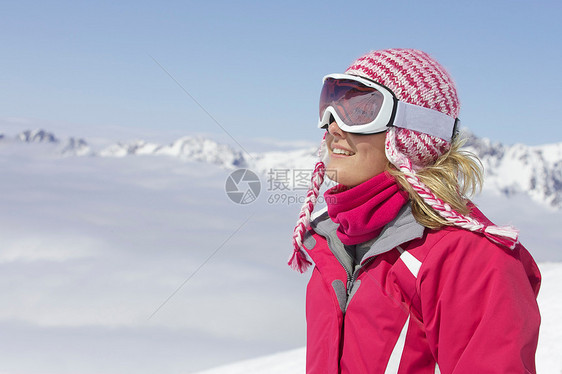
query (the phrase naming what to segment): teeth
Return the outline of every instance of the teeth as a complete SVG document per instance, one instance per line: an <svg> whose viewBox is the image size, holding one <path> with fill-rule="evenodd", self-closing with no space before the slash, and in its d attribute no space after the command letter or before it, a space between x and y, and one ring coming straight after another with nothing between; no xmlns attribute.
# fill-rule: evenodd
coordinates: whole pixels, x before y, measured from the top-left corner
<svg viewBox="0 0 562 374"><path fill-rule="evenodd" d="M354 154L354 153L341 149L337 148L335 148L331 151L335 154L338 154L350 156Z"/></svg>

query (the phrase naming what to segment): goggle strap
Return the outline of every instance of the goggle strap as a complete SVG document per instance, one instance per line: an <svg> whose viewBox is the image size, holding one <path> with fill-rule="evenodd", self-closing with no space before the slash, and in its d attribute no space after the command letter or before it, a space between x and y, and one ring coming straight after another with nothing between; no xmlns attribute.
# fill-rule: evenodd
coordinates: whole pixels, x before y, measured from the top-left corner
<svg viewBox="0 0 562 374"><path fill-rule="evenodd" d="M398 101L395 117L393 125L397 127L403 128L416 131L437 137L450 142L456 130L456 119L438 111L400 101Z"/></svg>

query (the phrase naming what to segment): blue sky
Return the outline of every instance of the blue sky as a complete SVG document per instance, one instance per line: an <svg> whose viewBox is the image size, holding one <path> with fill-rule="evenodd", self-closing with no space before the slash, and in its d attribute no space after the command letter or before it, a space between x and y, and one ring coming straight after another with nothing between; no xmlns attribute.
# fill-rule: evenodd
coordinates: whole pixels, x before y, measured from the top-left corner
<svg viewBox="0 0 562 374"><path fill-rule="evenodd" d="M316 129L318 97L322 75L341 72L356 58L369 50L394 47L418 48L432 54L448 69L456 81L462 104L460 116L463 124L478 135L507 143L541 144L562 141L560 96L562 85L561 1L456 1L358 1L351 3L331 1L296 1L274 2L242 1L31 1L3 2L0 6L0 39L2 51L0 62L0 123L14 123L14 119L66 124L71 135L80 136L86 130L120 127L139 132L186 134L203 133L224 137L225 131L242 144L249 138L274 138L285 141L302 140L316 142L322 134ZM185 93L183 89L195 98L214 120Z"/></svg>

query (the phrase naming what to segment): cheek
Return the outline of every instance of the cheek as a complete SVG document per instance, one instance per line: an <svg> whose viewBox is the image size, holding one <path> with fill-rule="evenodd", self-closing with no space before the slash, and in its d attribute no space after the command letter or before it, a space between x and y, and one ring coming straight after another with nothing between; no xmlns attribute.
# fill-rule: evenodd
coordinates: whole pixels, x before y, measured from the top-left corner
<svg viewBox="0 0 562 374"><path fill-rule="evenodd" d="M333 137L327 130L324 137L324 140L327 145L331 144L332 140L333 142Z"/></svg>
<svg viewBox="0 0 562 374"><path fill-rule="evenodd" d="M358 147L359 151L358 154L362 155L361 161L366 169L374 170L378 170L385 167L387 163L387 160L384 149L383 147L373 147L369 145L364 146L366 147Z"/></svg>

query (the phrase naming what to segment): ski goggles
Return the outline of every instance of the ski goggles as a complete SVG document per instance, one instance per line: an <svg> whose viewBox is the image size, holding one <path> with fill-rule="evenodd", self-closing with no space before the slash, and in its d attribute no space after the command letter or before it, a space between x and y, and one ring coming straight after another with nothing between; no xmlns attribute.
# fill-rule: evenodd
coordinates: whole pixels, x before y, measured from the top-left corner
<svg viewBox="0 0 562 374"><path fill-rule="evenodd" d="M399 101L391 90L384 86L368 79L362 77L346 74L331 74L324 77L324 84L320 95L319 128L327 128L333 119L343 131L360 134L373 134L383 132L393 126L409 129L438 137L450 142L456 132L460 121L438 111Z"/></svg>

